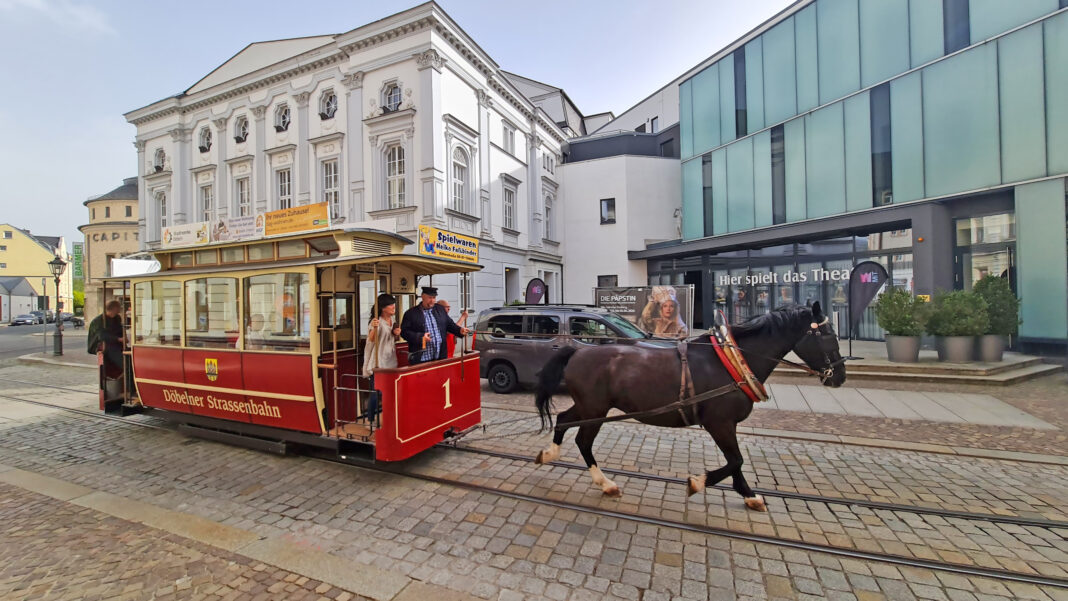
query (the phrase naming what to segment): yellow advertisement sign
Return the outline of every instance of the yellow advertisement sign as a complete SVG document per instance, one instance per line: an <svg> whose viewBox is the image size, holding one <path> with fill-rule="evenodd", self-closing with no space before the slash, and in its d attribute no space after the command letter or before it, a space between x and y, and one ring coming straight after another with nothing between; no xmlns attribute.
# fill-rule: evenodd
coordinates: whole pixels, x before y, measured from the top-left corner
<svg viewBox="0 0 1068 601"><path fill-rule="evenodd" d="M420 225L419 230L418 253L422 255L471 263L478 263L478 246L479 242L477 238L460 235L428 226Z"/></svg>
<svg viewBox="0 0 1068 601"><path fill-rule="evenodd" d="M329 228L329 209L327 203L316 203L268 212L264 214L263 235L268 236L297 233L325 229Z"/></svg>

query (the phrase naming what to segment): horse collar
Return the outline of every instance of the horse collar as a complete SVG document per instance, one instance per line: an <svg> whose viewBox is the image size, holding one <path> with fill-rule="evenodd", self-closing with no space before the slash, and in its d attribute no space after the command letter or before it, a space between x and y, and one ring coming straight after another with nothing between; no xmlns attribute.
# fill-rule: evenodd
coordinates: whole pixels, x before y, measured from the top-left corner
<svg viewBox="0 0 1068 601"><path fill-rule="evenodd" d="M710 338L713 347L720 361L739 387L753 403L767 401L768 395L762 383L757 379L743 356L738 349L728 327L724 325L720 325L711 329Z"/></svg>

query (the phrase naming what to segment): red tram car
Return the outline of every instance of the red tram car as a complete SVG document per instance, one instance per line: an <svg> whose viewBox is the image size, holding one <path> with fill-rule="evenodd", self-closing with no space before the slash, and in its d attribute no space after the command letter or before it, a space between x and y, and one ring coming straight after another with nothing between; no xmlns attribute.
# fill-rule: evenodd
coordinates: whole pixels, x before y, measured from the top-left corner
<svg viewBox="0 0 1068 601"><path fill-rule="evenodd" d="M372 446L375 460L390 461L405 459L476 426L481 421L479 353L466 350L455 357L409 367L406 344L397 343L398 369L376 369L373 380L363 377L364 342L377 293L389 292L398 298L398 317L417 302L416 283L420 276L478 271L476 264L402 252L412 241L395 233L363 228L335 228L316 232L153 251L160 270L103 286L113 297L126 296L126 373L122 381L107 382L101 369L101 410L113 412L149 412L179 423L181 429L198 436L278 451L293 443L350 452L352 448ZM380 397L380 411L375 413L369 400L373 389Z"/></svg>

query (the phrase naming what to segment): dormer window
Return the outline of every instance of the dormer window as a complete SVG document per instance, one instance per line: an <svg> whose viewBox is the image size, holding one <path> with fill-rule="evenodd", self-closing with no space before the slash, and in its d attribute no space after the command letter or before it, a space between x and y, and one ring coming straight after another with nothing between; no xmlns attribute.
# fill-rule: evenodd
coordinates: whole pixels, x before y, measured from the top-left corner
<svg viewBox="0 0 1068 601"><path fill-rule="evenodd" d="M198 145L200 153L205 153L209 151L212 145L212 133L209 127L205 126L200 129L198 138L199 140Z"/></svg>
<svg viewBox="0 0 1068 601"><path fill-rule="evenodd" d="M383 98L382 105L385 112L393 112L398 110L401 104L402 98L402 94L400 86L394 82L386 86L383 93Z"/></svg>
<svg viewBox="0 0 1068 601"><path fill-rule="evenodd" d="M162 172L165 166L166 158L165 152L161 147L154 152L153 167L155 172Z"/></svg>
<svg viewBox="0 0 1068 601"><path fill-rule="evenodd" d="M286 103L282 103L276 108L275 115L275 122L274 124L276 132L287 131L290 124L291 118L290 109Z"/></svg>
<svg viewBox="0 0 1068 601"><path fill-rule="evenodd" d="M337 112L338 104L337 97L332 89L327 89L322 94L320 98L319 109L319 115L322 121L333 118Z"/></svg>
<svg viewBox="0 0 1068 601"><path fill-rule="evenodd" d="M234 140L239 143L243 143L247 140L249 133L249 122L246 116L240 116L235 123L235 131Z"/></svg>

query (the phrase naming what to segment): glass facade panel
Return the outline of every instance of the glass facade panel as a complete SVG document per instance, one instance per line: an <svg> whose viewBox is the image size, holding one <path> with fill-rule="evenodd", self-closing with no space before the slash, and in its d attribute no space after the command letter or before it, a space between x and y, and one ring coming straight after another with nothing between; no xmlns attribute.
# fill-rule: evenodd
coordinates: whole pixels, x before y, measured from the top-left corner
<svg viewBox="0 0 1068 601"><path fill-rule="evenodd" d="M729 56L719 62L719 78L720 144L736 139L736 131L737 117L735 111L735 85L733 56Z"/></svg>
<svg viewBox="0 0 1068 601"><path fill-rule="evenodd" d="M719 145L721 137L720 132L719 62L707 68L692 79L693 147L694 154L701 154Z"/></svg>
<svg viewBox="0 0 1068 601"><path fill-rule="evenodd" d="M863 210L872 206L871 194L872 186L870 107L869 92L865 92L844 100L845 147L846 211Z"/></svg>
<svg viewBox="0 0 1068 601"><path fill-rule="evenodd" d="M1022 299L1020 335L1027 337L1064 339L1068 334L1068 318L1064 309L1068 304L1068 255L1063 251L1066 237L1066 192L1064 179L1055 179L1018 186L1015 190L1018 233L1017 251L1019 259L1017 279L1018 295Z"/></svg>
<svg viewBox="0 0 1068 601"><path fill-rule="evenodd" d="M784 128L786 200L786 218L787 222L803 220L807 217L805 171L805 118L799 118L785 123Z"/></svg>
<svg viewBox="0 0 1068 601"><path fill-rule="evenodd" d="M791 17L767 31L762 37L764 106L766 120L767 124L776 124L795 115L797 111L796 93L794 19Z"/></svg>
<svg viewBox="0 0 1068 601"><path fill-rule="evenodd" d="M996 45L990 44L972 49L923 69L923 120L925 188L927 196L937 196L1000 184ZM895 159L901 158L895 149ZM899 192L895 181L895 191Z"/></svg>
<svg viewBox="0 0 1068 601"><path fill-rule="evenodd" d="M839 102L825 107L806 116L806 142L807 156L816 159L806 161L807 215L811 218L837 214L845 212L845 160L843 118L843 103Z"/></svg>
<svg viewBox="0 0 1068 601"><path fill-rule="evenodd" d="M998 82L999 86L1002 180L1006 182L1018 181L1044 176L1046 172L1046 149L1044 144L1038 143L1045 136L1045 106L1043 80L1042 45L1042 26L1037 24L998 40Z"/></svg>
<svg viewBox="0 0 1068 601"><path fill-rule="evenodd" d="M711 153L701 156L703 204L704 230L704 236L712 236L714 232L713 226L714 220L714 198L713 193Z"/></svg>
<svg viewBox="0 0 1068 601"><path fill-rule="evenodd" d="M909 70L909 0L865 0L859 4L860 33L861 87L869 86Z"/></svg>
<svg viewBox="0 0 1068 601"><path fill-rule="evenodd" d="M747 131L751 133L762 129L765 123L764 118L763 62L762 38L759 37L745 46L746 86L746 103Z"/></svg>
<svg viewBox="0 0 1068 601"><path fill-rule="evenodd" d="M682 209L683 213L682 226L682 234L684 239L695 239L704 236L704 226L702 216L703 212L701 159L697 158L683 163L682 168Z"/></svg>
<svg viewBox="0 0 1068 601"><path fill-rule="evenodd" d="M819 104L819 88L817 58L816 4L811 4L797 13L794 17L797 95L797 111L801 112L813 108Z"/></svg>
<svg viewBox="0 0 1068 601"><path fill-rule="evenodd" d="M974 44L1045 15L1058 10L1058 0L1013 0L1009 2L1002 0L970 0L970 42Z"/></svg>
<svg viewBox="0 0 1068 601"><path fill-rule="evenodd" d="M911 67L916 67L942 56L944 43L943 34L943 18L942 3L937 0L909 0L909 42Z"/></svg>
<svg viewBox="0 0 1068 601"><path fill-rule="evenodd" d="M970 246L982 244L996 244L1016 242L1016 227L1015 216L1012 212L978 217L957 219L955 244L959 247Z"/></svg>
<svg viewBox="0 0 1068 601"><path fill-rule="evenodd" d="M692 79L680 83L679 90L680 128L680 154L683 159L693 156L693 129L696 123L692 110Z"/></svg>
<svg viewBox="0 0 1068 601"><path fill-rule="evenodd" d="M728 177L727 182L728 226L729 231L739 231L750 229L754 226L754 192L753 169L753 149L752 138L748 137L726 147Z"/></svg>
<svg viewBox="0 0 1068 601"><path fill-rule="evenodd" d="M726 233L728 229L727 171L727 155L726 150L721 148L712 153L713 195L713 231L715 235Z"/></svg>
<svg viewBox="0 0 1068 601"><path fill-rule="evenodd" d="M773 224L772 189L771 142L770 130L765 130L753 136L753 150L754 210L755 226L761 227Z"/></svg>
<svg viewBox="0 0 1068 601"><path fill-rule="evenodd" d="M924 196L923 128L921 86L921 73L913 73L891 81L891 134L893 162L893 173L892 182L894 203L919 199Z"/></svg>
<svg viewBox="0 0 1068 601"><path fill-rule="evenodd" d="M821 104L830 102L858 89L860 78L860 62L857 0L820 0L817 7L819 100Z"/></svg>
<svg viewBox="0 0 1068 601"><path fill-rule="evenodd" d="M1068 56L1068 13L1062 13L1044 22L1046 97L1047 165L1048 173L1061 173L1068 172L1068 61L1064 57Z"/></svg>

